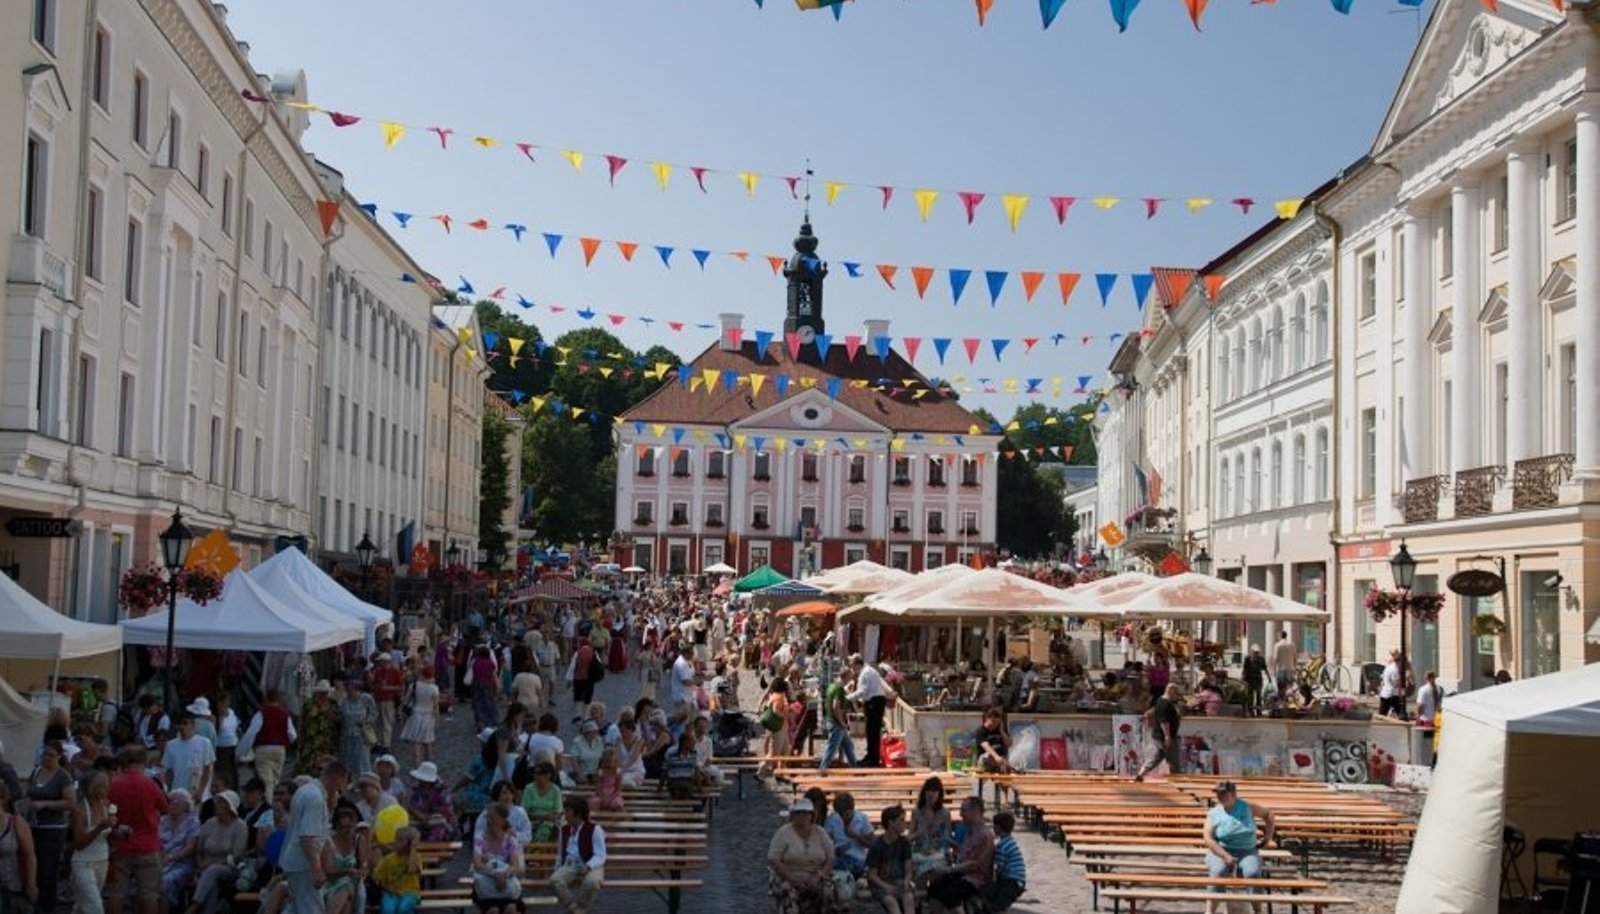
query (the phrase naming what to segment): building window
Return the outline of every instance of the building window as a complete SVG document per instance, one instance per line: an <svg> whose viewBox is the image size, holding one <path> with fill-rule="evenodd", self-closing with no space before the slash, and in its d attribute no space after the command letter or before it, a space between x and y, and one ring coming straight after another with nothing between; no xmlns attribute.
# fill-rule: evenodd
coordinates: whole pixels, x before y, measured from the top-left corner
<svg viewBox="0 0 1600 914"><path fill-rule="evenodd" d="M374 458L376 418L375 414L373 410L368 410L366 417L366 446L365 455L368 462L372 462ZM471 462L476 463L476 458Z"/></svg>
<svg viewBox="0 0 1600 914"><path fill-rule="evenodd" d="M88 278L98 281L103 279L104 196L100 188L92 186L88 189L86 200L84 249L85 263L85 273Z"/></svg>
<svg viewBox="0 0 1600 914"><path fill-rule="evenodd" d="M755 502L752 506L752 527L755 529L768 529L770 526L770 515L768 505L764 502Z"/></svg>
<svg viewBox="0 0 1600 914"><path fill-rule="evenodd" d="M1236 457L1234 465L1234 480L1233 484L1234 496L1232 514L1236 516L1241 516L1247 513L1248 509L1245 502L1247 492L1245 479L1246 473L1246 462L1242 454Z"/></svg>
<svg viewBox="0 0 1600 914"><path fill-rule="evenodd" d="M204 285L204 274L197 270L192 275L192 282L190 300L191 345L196 348L203 348L203 330L204 326L203 313Z"/></svg>
<svg viewBox="0 0 1600 914"><path fill-rule="evenodd" d="M724 478L726 455L722 450L713 450L707 453L707 466L706 477L718 479Z"/></svg>
<svg viewBox="0 0 1600 914"><path fill-rule="evenodd" d="M274 247L273 242L275 231L275 227L270 219L265 219L263 223L261 262L263 271L270 280L273 274L273 259ZM356 341L356 348L361 349L361 342L359 332Z"/></svg>
<svg viewBox="0 0 1600 914"><path fill-rule="evenodd" d="M207 470L207 480L213 483L219 482L222 465L222 456L223 438L221 430L221 418L213 416L210 421L209 440L209 462Z"/></svg>
<svg viewBox="0 0 1600 914"><path fill-rule="evenodd" d="M1254 320L1250 326L1247 345L1247 365L1242 367L1248 371L1246 393L1252 392L1260 388L1262 381L1262 360L1261 325L1259 320Z"/></svg>
<svg viewBox="0 0 1600 914"><path fill-rule="evenodd" d="M321 431L321 443L330 444L332 420L332 392L330 386L324 385L322 389L322 415L323 419Z"/></svg>
<svg viewBox="0 0 1600 914"><path fill-rule="evenodd" d="M242 233L242 250L246 258L253 257L254 241L254 207L253 200L247 198L244 203Z"/></svg>
<svg viewBox="0 0 1600 914"><path fill-rule="evenodd" d="M25 143L22 225L23 233L38 238L44 238L48 208L48 180L49 149L45 141L34 133L29 132Z"/></svg>
<svg viewBox="0 0 1600 914"><path fill-rule="evenodd" d="M1562 394L1561 414L1560 453L1575 454L1577 406L1576 345L1568 343L1561 346L1559 353L1559 376Z"/></svg>
<svg viewBox="0 0 1600 914"><path fill-rule="evenodd" d="M1377 256L1375 251L1369 250L1361 255L1359 259L1360 294L1359 307L1359 318L1366 319L1375 316L1377 307Z"/></svg>
<svg viewBox="0 0 1600 914"><path fill-rule="evenodd" d="M811 452L802 453L801 460L801 469L802 481L810 482L814 482L818 480L818 458L816 454Z"/></svg>
<svg viewBox="0 0 1600 914"><path fill-rule="evenodd" d="M1370 616L1363 608L1367 596L1376 586L1373 580L1357 580L1354 584L1354 637L1355 659L1357 663L1374 663L1377 655L1376 636Z"/></svg>
<svg viewBox="0 0 1600 914"><path fill-rule="evenodd" d="M1291 471L1292 477L1292 504L1297 505L1305 503L1307 467L1306 440L1304 434L1297 434L1294 440Z"/></svg>
<svg viewBox="0 0 1600 914"><path fill-rule="evenodd" d="M924 565L924 570L932 570L942 567L944 563L944 552L942 548L940 549L930 549L925 552Z"/></svg>
<svg viewBox="0 0 1600 914"><path fill-rule="evenodd" d="M961 485L965 487L975 487L979 485L978 464L975 458L965 457L963 460Z"/></svg>
<svg viewBox="0 0 1600 914"><path fill-rule="evenodd" d="M263 493L263 465L264 443L262 437L258 436L254 440L252 471L252 481L251 494L259 498Z"/></svg>
<svg viewBox="0 0 1600 914"><path fill-rule="evenodd" d="M813 505L801 505L799 518L800 534L802 539L809 538L817 527L817 508Z"/></svg>
<svg viewBox="0 0 1600 914"><path fill-rule="evenodd" d="M895 533L910 533L909 516L909 511L905 509L894 509L891 514L892 520L891 530Z"/></svg>
<svg viewBox="0 0 1600 914"><path fill-rule="evenodd" d="M769 547L752 545L750 549L750 559L752 568L757 568L769 565L770 555L770 551Z"/></svg>
<svg viewBox="0 0 1600 914"><path fill-rule="evenodd" d="M96 359L87 355L80 355L78 361L78 378L77 401L74 408L74 443L80 446L92 447L95 403Z"/></svg>
<svg viewBox="0 0 1600 914"><path fill-rule="evenodd" d="M1494 398L1492 435L1493 433L1493 465L1505 466L1508 450L1507 446L1509 402L1509 380L1508 365L1505 361L1494 364L1493 373L1493 392Z"/></svg>
<svg viewBox="0 0 1600 914"><path fill-rule="evenodd" d="M1492 230L1493 240L1492 253L1499 253L1507 250L1509 243L1509 180L1507 172L1502 172L1495 183L1492 201Z"/></svg>
<svg viewBox="0 0 1600 914"><path fill-rule="evenodd" d="M141 72L136 71L133 78L132 95L132 140L140 149L148 149L149 86L147 77Z"/></svg>
<svg viewBox="0 0 1600 914"><path fill-rule="evenodd" d="M763 452L757 452L753 462L753 479L760 481L765 481L770 480L770 454Z"/></svg>
<svg viewBox="0 0 1600 914"><path fill-rule="evenodd" d="M979 535L980 531L977 511L967 510L961 511L961 531L964 536L974 536Z"/></svg>
<svg viewBox="0 0 1600 914"><path fill-rule="evenodd" d="M134 421L136 398L135 377L129 373L121 373L120 378L118 396L118 424L115 456L131 458L133 449Z"/></svg>
<svg viewBox="0 0 1600 914"><path fill-rule="evenodd" d="M672 476L680 478L684 478L690 476L690 461L688 449L684 448L677 448L672 457Z"/></svg>
<svg viewBox="0 0 1600 914"><path fill-rule="evenodd" d="M56 0L32 0L33 11L31 37L42 48L54 56L56 35Z"/></svg>
<svg viewBox="0 0 1600 914"><path fill-rule="evenodd" d="M199 143L197 157L197 167L195 177L195 187L203 199L209 200L209 184L210 148L204 143Z"/></svg>
<svg viewBox="0 0 1600 914"><path fill-rule="evenodd" d="M237 337L238 341L237 357L238 372L241 377L249 378L249 317L247 313L241 312L238 323L239 325Z"/></svg>
<svg viewBox="0 0 1600 914"><path fill-rule="evenodd" d="M642 477L650 477L655 475L655 449L651 447L642 447L638 450L636 462L636 475Z"/></svg>
<svg viewBox="0 0 1600 914"><path fill-rule="evenodd" d="M124 300L134 306L140 305L142 277L142 224L136 219L129 218L127 225L124 265Z"/></svg>
<svg viewBox="0 0 1600 914"><path fill-rule="evenodd" d="M219 290L216 300L216 318L214 330L214 350L216 361L225 362L227 357L229 317L228 312L228 301L226 292Z"/></svg>
<svg viewBox="0 0 1600 914"><path fill-rule="evenodd" d="M1220 464L1218 501L1219 515L1224 517L1228 516L1229 508L1231 504L1232 486L1230 472L1230 458L1223 457Z"/></svg>
<svg viewBox="0 0 1600 914"><path fill-rule="evenodd" d="M58 406L57 363L56 359L55 334L52 330L44 329L40 331L38 354L38 372L36 388L36 427L39 432L49 435L54 435Z"/></svg>
<svg viewBox="0 0 1600 914"><path fill-rule="evenodd" d="M1377 455L1378 437L1376 416L1377 408L1367 408L1360 413L1361 437L1361 482L1359 492L1361 497L1369 498L1375 496L1377 488Z"/></svg>
<svg viewBox="0 0 1600 914"><path fill-rule="evenodd" d="M945 463L942 456L929 457L927 470L928 474L928 485L932 487L942 487L946 486L945 477Z"/></svg>
<svg viewBox="0 0 1600 914"><path fill-rule="evenodd" d="M166 133L166 152L165 163L167 168L181 172L182 136L182 117L178 112L169 110L168 121Z"/></svg>
<svg viewBox="0 0 1600 914"><path fill-rule="evenodd" d="M339 394L339 406L337 414L336 443L336 447L341 450L344 450L346 446L346 410L345 410L347 399L344 394Z"/></svg>
<svg viewBox="0 0 1600 914"><path fill-rule="evenodd" d="M903 571L909 571L910 561L910 550L905 548L897 548L891 549L890 558L890 567Z"/></svg>
<svg viewBox="0 0 1600 914"><path fill-rule="evenodd" d="M1453 242L1454 236L1453 213L1453 204L1446 202L1440 217L1440 279L1448 279L1453 275L1454 259Z"/></svg>
<svg viewBox="0 0 1600 914"><path fill-rule="evenodd" d="M943 535L944 531L944 515L943 511L937 510L930 510L927 514L927 533L931 536Z"/></svg>
<svg viewBox="0 0 1600 914"><path fill-rule="evenodd" d="M111 39L109 33L102 27L96 27L92 46L91 97L93 102L103 110L109 110L111 57Z"/></svg>
<svg viewBox="0 0 1600 914"><path fill-rule="evenodd" d="M222 183L221 198L221 227L224 235L231 238L233 234L233 176L225 171Z"/></svg>
<svg viewBox="0 0 1600 914"><path fill-rule="evenodd" d="M910 475L910 458L903 456L894 457L892 483L897 486L909 486L911 482Z"/></svg>
<svg viewBox="0 0 1600 914"><path fill-rule="evenodd" d="M865 456L860 454L854 454L849 456L848 473L848 482L855 484L863 483L865 479Z"/></svg>
<svg viewBox="0 0 1600 914"><path fill-rule="evenodd" d="M1567 221L1576 217L1578 204L1578 149L1576 139L1564 143L1560 176L1560 194L1559 221Z"/></svg>
<svg viewBox="0 0 1600 914"><path fill-rule="evenodd" d="M1219 397L1222 401L1226 402L1228 398L1229 358L1225 348L1219 346L1218 366L1216 372L1216 380Z"/></svg>
<svg viewBox="0 0 1600 914"><path fill-rule="evenodd" d="M683 526L688 524L688 504L685 502L672 502L670 505L669 525L674 526Z"/></svg>
<svg viewBox="0 0 1600 914"><path fill-rule="evenodd" d="M845 564L852 564L859 562L865 559L866 553L865 548L860 546L847 546L845 550Z"/></svg>
<svg viewBox="0 0 1600 914"><path fill-rule="evenodd" d="M1274 441L1271 447L1266 507L1269 511L1278 508L1282 489L1283 465L1283 453L1281 443Z"/></svg>
<svg viewBox="0 0 1600 914"><path fill-rule="evenodd" d="M1453 461L1453 387L1452 381L1445 381L1442 386L1441 407L1439 413L1440 444L1439 451L1441 455L1440 466L1448 470L1454 466Z"/></svg>
<svg viewBox="0 0 1600 914"><path fill-rule="evenodd" d="M708 567L722 563L724 554L722 543L706 543L703 548L703 563L702 567Z"/></svg>
<svg viewBox="0 0 1600 914"><path fill-rule="evenodd" d="M847 519L846 529L850 532L860 532L864 530L864 507L856 505L848 506L846 515Z"/></svg>
<svg viewBox="0 0 1600 914"><path fill-rule="evenodd" d="M644 569L648 572L652 567L652 546L648 543L639 543L634 545L633 550L633 565Z"/></svg>
<svg viewBox="0 0 1600 914"><path fill-rule="evenodd" d="M653 520L653 501L637 501L635 506L634 521L636 524L645 525L650 524Z"/></svg>
<svg viewBox="0 0 1600 914"><path fill-rule="evenodd" d="M1556 672L1561 668L1561 629L1559 584L1553 583L1554 570L1522 571L1522 665L1521 675L1525 678Z"/></svg>
<svg viewBox="0 0 1600 914"><path fill-rule="evenodd" d="M705 521L705 526L713 528L721 527L725 524L723 509L723 504L719 502L706 502Z"/></svg>
<svg viewBox="0 0 1600 914"><path fill-rule="evenodd" d="M1263 475L1262 456L1259 448L1254 448L1251 453L1250 468L1250 489L1247 510L1253 512L1262 510L1265 506L1263 499Z"/></svg>

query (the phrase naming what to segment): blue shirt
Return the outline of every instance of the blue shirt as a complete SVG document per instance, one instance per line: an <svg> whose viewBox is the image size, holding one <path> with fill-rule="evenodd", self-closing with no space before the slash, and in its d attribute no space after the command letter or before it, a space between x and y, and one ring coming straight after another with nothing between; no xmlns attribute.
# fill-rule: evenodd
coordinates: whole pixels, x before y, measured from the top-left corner
<svg viewBox="0 0 1600 914"><path fill-rule="evenodd" d="M1020 885L1026 885L1026 871L1025 862L1020 848L1012 835L1005 835L997 840L995 851L995 861L996 873L999 878L1012 880Z"/></svg>
<svg viewBox="0 0 1600 914"><path fill-rule="evenodd" d="M1250 804L1237 799L1230 810L1219 805L1211 807L1207 815L1207 824L1219 844L1232 855L1249 855L1257 851L1256 828Z"/></svg>
<svg viewBox="0 0 1600 914"><path fill-rule="evenodd" d="M842 862L848 860L858 868L866 865L868 849L853 838L850 834L860 834L869 835L873 833L873 829L866 815L858 810L853 810L847 827L845 822L836 811L830 812L824 824L824 829L833 841L836 859Z"/></svg>

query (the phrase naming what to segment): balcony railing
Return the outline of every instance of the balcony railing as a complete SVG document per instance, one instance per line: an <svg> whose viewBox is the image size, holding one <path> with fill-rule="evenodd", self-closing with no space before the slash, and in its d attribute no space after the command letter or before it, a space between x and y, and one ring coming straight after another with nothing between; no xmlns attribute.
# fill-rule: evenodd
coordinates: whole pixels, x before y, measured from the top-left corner
<svg viewBox="0 0 1600 914"><path fill-rule="evenodd" d="M1573 454L1557 454L1517 461L1514 468L1513 484L1513 510L1520 510L1551 507L1557 505L1560 485L1570 478L1573 471L1575 459Z"/></svg>
<svg viewBox="0 0 1600 914"><path fill-rule="evenodd" d="M1504 466L1487 466L1457 472L1453 486L1455 497L1455 516L1459 518L1484 516L1493 512L1493 501L1495 492L1506 476Z"/></svg>
<svg viewBox="0 0 1600 914"><path fill-rule="evenodd" d="M1402 509L1405 522L1409 524L1432 522L1438 519L1438 509L1441 496L1450 490L1451 478L1445 474L1409 480L1406 484L1402 501Z"/></svg>

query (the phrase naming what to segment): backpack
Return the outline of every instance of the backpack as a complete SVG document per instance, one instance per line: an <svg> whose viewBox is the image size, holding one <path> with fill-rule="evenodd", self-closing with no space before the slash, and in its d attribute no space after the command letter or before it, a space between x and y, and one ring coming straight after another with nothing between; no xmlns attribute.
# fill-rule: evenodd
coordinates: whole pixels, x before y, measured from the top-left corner
<svg viewBox="0 0 1600 914"><path fill-rule="evenodd" d="M108 701L106 704L111 704L117 709L108 734L112 746L120 747L131 742L135 738L136 728L135 719L133 713L123 706Z"/></svg>

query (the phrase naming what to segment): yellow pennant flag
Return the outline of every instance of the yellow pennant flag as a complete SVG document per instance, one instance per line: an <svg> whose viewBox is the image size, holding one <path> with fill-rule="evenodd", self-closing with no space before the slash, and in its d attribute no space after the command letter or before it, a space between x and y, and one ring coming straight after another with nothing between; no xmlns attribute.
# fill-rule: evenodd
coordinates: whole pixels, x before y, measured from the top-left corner
<svg viewBox="0 0 1600 914"><path fill-rule="evenodd" d="M576 407L572 407L572 412L574 421L580 420L587 410L583 408Z"/></svg>
<svg viewBox="0 0 1600 914"><path fill-rule="evenodd" d="M977 424L973 424L969 426L968 434L975 435L980 434L980 428Z"/></svg>
<svg viewBox="0 0 1600 914"><path fill-rule="evenodd" d="M1192 213L1200 211L1214 202L1212 198L1202 197L1190 197L1186 202L1187 208Z"/></svg>
<svg viewBox="0 0 1600 914"><path fill-rule="evenodd" d="M903 451L906 444L905 439L895 438L890 441L892 451Z"/></svg>
<svg viewBox="0 0 1600 914"><path fill-rule="evenodd" d="M661 437L665 434L666 426L662 424L653 424L652 429L656 437Z"/></svg>
<svg viewBox="0 0 1600 914"><path fill-rule="evenodd" d="M1108 210L1117 205L1121 200L1117 197L1106 196L1093 198L1093 205L1104 210Z"/></svg>
<svg viewBox="0 0 1600 914"><path fill-rule="evenodd" d="M655 363L654 369L658 378L664 378L665 372L671 369L671 365L667 363Z"/></svg>
<svg viewBox="0 0 1600 914"><path fill-rule="evenodd" d="M386 151L392 149L406 133L407 129L404 124L393 122L382 122L380 126L383 134Z"/></svg>
<svg viewBox="0 0 1600 914"><path fill-rule="evenodd" d="M740 172L736 175L745 188L749 197L753 199L760 176L758 174L746 172Z"/></svg>
<svg viewBox="0 0 1600 914"><path fill-rule="evenodd" d="M601 366L599 370L603 378L608 378L614 373L614 369L608 366Z"/></svg>
<svg viewBox="0 0 1600 914"><path fill-rule="evenodd" d="M291 102L285 102L288 107L304 111L319 112L323 110L321 107L315 104L306 102Z"/></svg>
<svg viewBox="0 0 1600 914"><path fill-rule="evenodd" d="M1018 383L1016 379L1008 379L1010 378L1004 380L1004 388L1007 393L1015 393L1018 388Z"/></svg>
<svg viewBox="0 0 1600 914"><path fill-rule="evenodd" d="M859 448L863 448L867 445L866 439L861 439L852 439L852 443Z"/></svg>
<svg viewBox="0 0 1600 914"><path fill-rule="evenodd" d="M939 191L931 189L919 189L914 192L914 198L916 202L921 220L925 222L929 221L933 206L939 195Z"/></svg>
<svg viewBox="0 0 1600 914"><path fill-rule="evenodd" d="M702 378L698 377L690 377L689 391L692 393L696 392L702 384L703 382Z"/></svg>
<svg viewBox="0 0 1600 914"><path fill-rule="evenodd" d="M827 205L833 205L840 193L845 187L845 183L834 181L824 181L825 195L825 200Z"/></svg>
<svg viewBox="0 0 1600 914"><path fill-rule="evenodd" d="M766 380L766 375L759 373L752 373L748 375L752 393L752 397L758 397Z"/></svg>
<svg viewBox="0 0 1600 914"><path fill-rule="evenodd" d="M707 440L707 432L702 429L695 429L692 433L693 438L698 441L703 441Z"/></svg>
<svg viewBox="0 0 1600 914"><path fill-rule="evenodd" d="M802 389L810 389L815 387L817 383L817 379L813 377L803 377L799 379Z"/></svg>
<svg viewBox="0 0 1600 914"><path fill-rule="evenodd" d="M546 400L542 397L531 397L530 402L532 405L532 413L536 414L544 407Z"/></svg>
<svg viewBox="0 0 1600 914"><path fill-rule="evenodd" d="M466 360L470 363L474 361L477 354L476 350L468 346L465 350L465 354Z"/></svg>
<svg viewBox="0 0 1600 914"><path fill-rule="evenodd" d="M788 444L788 439L784 438L777 438L775 441L775 447L778 452L785 452Z"/></svg>
<svg viewBox="0 0 1600 914"><path fill-rule="evenodd" d="M517 365L519 360L517 356L511 356L509 362L511 369L515 369Z"/></svg>
<svg viewBox="0 0 1600 914"><path fill-rule="evenodd" d="M737 434L732 437L736 448L740 450L744 449L747 438L747 436L742 434Z"/></svg>
<svg viewBox="0 0 1600 914"><path fill-rule="evenodd" d="M568 150L564 150L562 153L567 159L578 173L582 173L582 167L584 158L584 154L580 151Z"/></svg>
<svg viewBox="0 0 1600 914"><path fill-rule="evenodd" d="M712 388L716 385L721 376L721 370L709 369L703 369L702 375L709 394Z"/></svg>
<svg viewBox="0 0 1600 914"><path fill-rule="evenodd" d="M656 162L651 165L652 170L655 175L662 190L665 191L668 187L672 169L671 164L660 162Z"/></svg>
<svg viewBox="0 0 1600 914"><path fill-rule="evenodd" d="M1054 425L1058 424L1058 419L1054 416L1050 416L1044 421L1043 425L1047 426Z"/></svg>
<svg viewBox="0 0 1600 914"><path fill-rule="evenodd" d="M519 354L521 349L525 344L525 340L520 338L508 338L511 353L515 356Z"/></svg>
<svg viewBox="0 0 1600 914"><path fill-rule="evenodd" d="M1277 214L1280 219L1293 219L1298 213L1303 203L1303 199L1287 199L1274 202Z"/></svg>
<svg viewBox="0 0 1600 914"><path fill-rule="evenodd" d="M852 387L858 389L864 389L871 383L865 379L855 379L850 382Z"/></svg>
<svg viewBox="0 0 1600 914"><path fill-rule="evenodd" d="M925 388L914 390L913 395L914 400L919 400L925 397L930 391Z"/></svg>
<svg viewBox="0 0 1600 914"><path fill-rule="evenodd" d="M467 328L458 328L458 343L465 344L471 337L471 331Z"/></svg>
<svg viewBox="0 0 1600 914"><path fill-rule="evenodd" d="M1014 420L1005 427L1006 431L1020 431L1021 427L1020 422Z"/></svg>
<svg viewBox="0 0 1600 914"><path fill-rule="evenodd" d="M569 355L572 350L571 347L566 347L556 346L562 357L562 363L566 362Z"/></svg>
<svg viewBox="0 0 1600 914"><path fill-rule="evenodd" d="M494 138L486 136L474 136L474 142L482 148L489 149L498 145L498 140Z"/></svg>
<svg viewBox="0 0 1600 914"><path fill-rule="evenodd" d="M1015 233L1018 229L1021 217L1029 202L1029 196L1025 195L1010 194L1002 196L1001 201L1011 229Z"/></svg>

